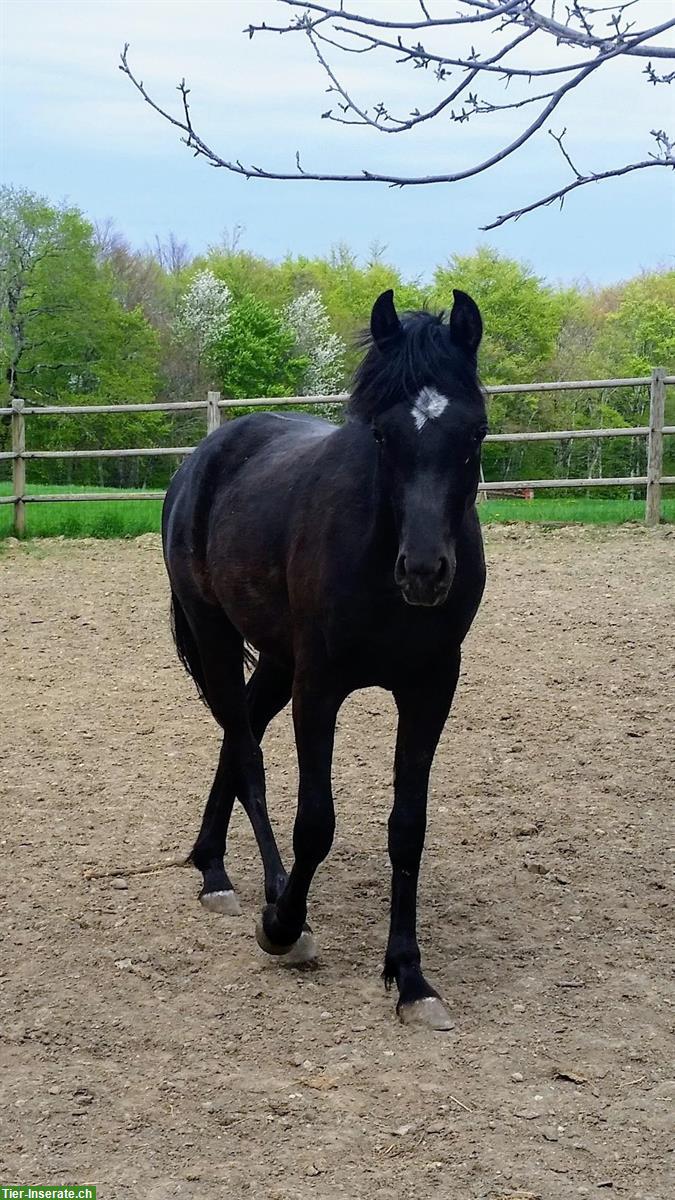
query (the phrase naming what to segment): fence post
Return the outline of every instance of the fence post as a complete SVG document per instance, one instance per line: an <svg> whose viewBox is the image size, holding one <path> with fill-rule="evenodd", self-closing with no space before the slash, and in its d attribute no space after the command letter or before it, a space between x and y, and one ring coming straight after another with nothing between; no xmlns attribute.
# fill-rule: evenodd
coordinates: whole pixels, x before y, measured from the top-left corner
<svg viewBox="0 0 675 1200"><path fill-rule="evenodd" d="M207 434L210 434L220 427L221 421L221 414L218 406L221 398L221 393L216 391L208 391L207 396Z"/></svg>
<svg viewBox="0 0 675 1200"><path fill-rule="evenodd" d="M665 368L654 368L651 373L650 394L650 415L649 426L645 522L648 527L658 525L661 517L661 478L663 467L663 428L665 421Z"/></svg>
<svg viewBox="0 0 675 1200"><path fill-rule="evenodd" d="M15 537L22 538L25 534L25 505L24 501L26 476L24 452L25 452L25 431L24 400L13 398L11 402L12 413L11 420L12 450L15 456L12 460L12 477L13 493L16 498L14 505L14 518L13 529Z"/></svg>

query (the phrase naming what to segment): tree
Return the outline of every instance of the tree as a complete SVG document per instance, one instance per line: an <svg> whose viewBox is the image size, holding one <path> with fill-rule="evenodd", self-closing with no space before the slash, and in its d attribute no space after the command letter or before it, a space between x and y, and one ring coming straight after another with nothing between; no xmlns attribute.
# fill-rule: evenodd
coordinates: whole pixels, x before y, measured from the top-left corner
<svg viewBox="0 0 675 1200"><path fill-rule="evenodd" d="M619 121L626 90L624 80L610 74L617 59L643 72L649 85L660 88L675 81L675 72L664 69L675 57L675 47L666 43L668 33L675 28L675 18L653 23L654 5L647 0L567 1L562 14L555 0L460 0L435 6L442 15L432 15L425 0L418 0L408 20L389 20L390 12L354 9L306 0L276 0L286 19L276 25L250 24L246 31L250 38L262 33L303 36L325 75L331 105L320 115L327 121L370 128L386 135L405 134L428 122L450 122L456 127L496 114L497 141L493 153L459 170L419 174L392 174L368 168L342 174L306 168L296 150L294 169L275 170L242 162L241 158L219 153L208 144L194 126L186 80L179 85L181 103L175 114L158 104L131 70L126 45L119 65L146 102L177 129L194 156L246 178L285 180L385 183L395 186L453 183L486 172L522 148L544 129L556 140L570 180L553 191L496 218L484 228L493 228L566 196L587 184L655 167L675 168L675 144L665 129L652 129L653 147L642 159L600 171L579 171L565 145L566 128L556 133L548 122L564 110L564 100L601 70L607 83L606 103L611 104ZM411 68L436 79L438 93L400 114L382 99L374 103L356 96L349 81L349 60L371 54L386 56L402 69ZM500 142L501 114L522 109L526 114L520 131Z"/></svg>
<svg viewBox="0 0 675 1200"><path fill-rule="evenodd" d="M110 220L94 224L94 244L97 261L104 275L108 277L113 296L126 312L140 308L154 328L163 333L173 323L178 293L178 288L175 274L164 268L154 252L135 250Z"/></svg>
<svg viewBox="0 0 675 1200"><path fill-rule="evenodd" d="M467 291L479 304L485 327L485 335L481 350L481 373L486 383L524 382L537 380L554 354L565 308L564 297L545 284L528 265L509 258L488 247L483 247L472 255L453 255L446 266L437 268L434 274L431 301L439 307L447 303L454 286Z"/></svg>
<svg viewBox="0 0 675 1200"><path fill-rule="evenodd" d="M301 388L301 395L328 395L338 392L343 381L345 345L341 337L332 331L328 313L317 289L309 289L289 303L284 311L284 321L294 334L296 352L306 357L308 362Z"/></svg>
<svg viewBox="0 0 675 1200"><path fill-rule="evenodd" d="M34 193L4 187L0 191L0 355L9 394L40 402L86 395L101 400L146 398L149 380L154 380L157 363L157 348L155 336L138 308L126 313L114 296L110 279L97 263L93 230L76 209L53 207ZM132 390L122 397L117 389Z"/></svg>
<svg viewBox="0 0 675 1200"><path fill-rule="evenodd" d="M675 270L647 273L626 283L619 294L617 306L609 311L599 332L594 350L597 369L610 372L612 376L640 376L648 374L653 366L663 366L670 375L675 371Z"/></svg>
<svg viewBox="0 0 675 1200"><path fill-rule="evenodd" d="M153 401L156 393L159 348L157 336L139 307L126 311L116 299L108 270L98 262L93 230L76 209L50 206L43 198L19 189L0 189L0 361L6 394L36 403L97 404ZM161 413L121 418L100 414L75 423L67 416L36 421L31 428L31 448L50 449L65 444L77 450L89 446L151 445L162 438L166 424ZM106 482L124 477L127 467L108 468L87 462L66 465L64 479ZM45 464L34 464L30 474L37 481L48 468ZM6 443L9 431L2 425L2 441Z"/></svg>
<svg viewBox="0 0 675 1200"><path fill-rule="evenodd" d="M226 330L210 347L209 356L217 372L222 390L230 397L244 400L253 397L297 395L308 364L308 358L297 353L295 334L286 325L282 316L262 301L250 296L246 296L232 305Z"/></svg>
<svg viewBox="0 0 675 1200"><path fill-rule="evenodd" d="M175 330L179 340L193 343L199 359L209 354L212 349L225 335L229 324L232 295L227 285L217 279L211 270L204 270L197 273L182 298L175 324Z"/></svg>
<svg viewBox="0 0 675 1200"><path fill-rule="evenodd" d="M0 190L0 349L9 396L39 394L83 364L83 313L76 308L72 294L73 281L87 294L96 275L89 229L75 210L52 208L40 196L3 186Z"/></svg>

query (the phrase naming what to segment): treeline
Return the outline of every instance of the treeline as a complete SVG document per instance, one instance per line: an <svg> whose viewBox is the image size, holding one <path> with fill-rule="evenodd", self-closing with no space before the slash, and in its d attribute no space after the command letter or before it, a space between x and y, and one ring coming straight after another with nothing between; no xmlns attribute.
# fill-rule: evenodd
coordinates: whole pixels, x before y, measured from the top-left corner
<svg viewBox="0 0 675 1200"><path fill-rule="evenodd" d="M482 308L486 332L481 355L481 373L485 384L648 375L654 365L675 373L675 270L654 271L608 288L550 286L528 266L484 247L467 256L451 255L429 282L403 278L377 246L362 264L342 245L321 260L294 256L273 263L241 247L239 231L198 257L174 236L143 250L134 249L111 223L94 227L76 209L56 206L31 193L6 187L0 190L0 356L2 360L2 400L17 396L35 404L101 404L204 399L209 387L244 402L247 397L327 394L346 389L359 355L355 336L366 326L374 297L393 286L400 309L451 304L453 286L469 291ZM493 431L634 425L646 422L648 389L590 390L498 397L490 401ZM171 416L160 413L33 418L28 425L29 449L190 445L205 433L205 414ZM486 478L644 474L644 438L486 447ZM161 487L176 465L169 459L31 462L29 479L35 482ZM9 447L8 419L0 423L0 449ZM675 424L675 401L669 388L668 421ZM674 453L669 447L666 471L675 474Z"/></svg>

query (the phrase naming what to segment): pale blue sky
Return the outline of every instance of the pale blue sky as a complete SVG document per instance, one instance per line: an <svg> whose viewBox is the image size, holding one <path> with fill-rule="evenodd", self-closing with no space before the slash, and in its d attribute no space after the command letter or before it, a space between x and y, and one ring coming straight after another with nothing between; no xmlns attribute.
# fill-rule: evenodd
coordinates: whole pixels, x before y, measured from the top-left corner
<svg viewBox="0 0 675 1200"><path fill-rule="evenodd" d="M522 126L523 114L478 119L471 126L425 126L415 135L383 136L369 131L328 125L319 115L327 106L323 79L302 38L266 35L250 40L240 31L252 20L279 20L284 11L271 0L1 0L3 56L2 180L78 205L92 220L111 217L133 244L141 245L172 230L196 252L217 241L225 227L245 226L244 246L276 259L290 253L321 254L343 241L363 255L375 239L387 246L386 255L408 275L428 276L435 264L486 243L529 262L550 280L610 282L656 266L674 264L675 176L656 169L573 193L563 211L547 208L491 234L480 234L480 224L569 180L555 146L546 135L491 173L457 185L392 190L380 185L248 182L193 160L173 130L144 105L116 66L120 47L130 41L132 66L164 103L173 103L175 85L184 74L191 86L195 124L221 153L266 165L291 166L298 147L306 165L330 169L441 170L489 153ZM643 62L615 64L582 93L570 97L553 128L569 127L569 146L581 166L598 169L647 156L650 128L673 126L675 88L651 88L641 74ZM438 84L428 76L366 56L350 63L350 84L369 99L391 98L402 112L438 93ZM672 14L672 0L640 0L654 24ZM409 12L411 0L385 0L388 14Z"/></svg>

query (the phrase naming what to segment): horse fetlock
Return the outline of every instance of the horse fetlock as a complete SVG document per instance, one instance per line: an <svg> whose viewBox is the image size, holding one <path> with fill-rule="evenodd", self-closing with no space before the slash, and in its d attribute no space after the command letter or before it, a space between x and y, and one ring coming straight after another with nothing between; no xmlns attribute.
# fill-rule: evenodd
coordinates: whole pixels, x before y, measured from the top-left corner
<svg viewBox="0 0 675 1200"><path fill-rule="evenodd" d="M286 872L282 872L265 880L265 897L268 905L274 904L284 892L288 880L288 876Z"/></svg>
<svg viewBox="0 0 675 1200"><path fill-rule="evenodd" d="M191 862L201 871L203 878L203 885L199 895L199 900L203 908L208 912L223 915L239 915L241 911L238 899L231 882L224 868L223 858L215 857L207 851L202 851L196 846L191 855Z"/></svg>

